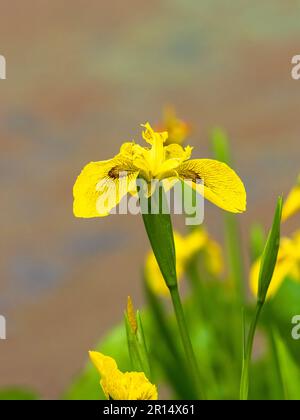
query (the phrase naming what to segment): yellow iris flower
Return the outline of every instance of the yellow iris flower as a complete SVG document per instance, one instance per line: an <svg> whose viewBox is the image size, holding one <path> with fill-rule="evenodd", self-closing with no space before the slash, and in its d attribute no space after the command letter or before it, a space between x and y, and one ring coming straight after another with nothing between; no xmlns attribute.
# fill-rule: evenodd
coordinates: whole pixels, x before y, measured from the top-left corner
<svg viewBox="0 0 300 420"><path fill-rule="evenodd" d="M286 277L289 276L295 280L300 282L300 230L294 234L292 238L282 238L279 250L278 257L275 269L268 293L268 297L274 295L279 288ZM258 259L253 265L250 272L250 285L251 289L255 296L257 295L258 285L259 272L260 268L260 259Z"/></svg>
<svg viewBox="0 0 300 420"><path fill-rule="evenodd" d="M85 166L76 181L73 189L74 199L73 211L75 216L86 218L107 216L112 209L116 207L127 193L136 193L136 178L141 178L150 184L153 179L173 182L177 181L188 181L190 186L191 180L195 189L213 203L223 209L235 213L243 212L246 208L246 194L244 186L241 180L235 172L225 164L215 160L207 159L190 159L192 148L188 146L184 148L178 144L165 145L168 137L168 132L155 132L147 122L144 126L143 137L149 147L143 147L133 142L127 142L123 144L118 154L110 160L96 162L92 162ZM199 184L196 180L202 180L203 184Z"/></svg>
<svg viewBox="0 0 300 420"><path fill-rule="evenodd" d="M174 238L176 253L176 269L178 281L181 280L187 264L197 253L202 252L204 253L204 262L208 271L212 274L216 275L220 274L223 268L223 260L221 248L217 243L208 236L204 229L194 229L191 233L185 236L180 235L178 232L174 232ZM153 252L149 252L145 265L145 272L146 280L154 292L159 295L168 296L169 292L154 255Z"/></svg>
<svg viewBox="0 0 300 420"><path fill-rule="evenodd" d="M284 204L283 209L282 217L282 221L285 221L289 218L296 214L296 213L300 211L300 174L298 177L298 181L296 185L290 192Z"/></svg>
<svg viewBox="0 0 300 420"><path fill-rule="evenodd" d="M157 400L158 398L157 390L156 386L150 383L143 372L128 372L124 373L120 371L114 359L101 353L90 350L89 355L92 362L100 373L101 379L100 384L107 399L118 400Z"/></svg>
<svg viewBox="0 0 300 420"><path fill-rule="evenodd" d="M174 143L178 144L182 144L186 140L189 135L191 131L189 124L182 120L177 117L175 110L172 106L169 106L164 109L163 120L161 126L162 129L168 132L168 138L166 141L166 145Z"/></svg>

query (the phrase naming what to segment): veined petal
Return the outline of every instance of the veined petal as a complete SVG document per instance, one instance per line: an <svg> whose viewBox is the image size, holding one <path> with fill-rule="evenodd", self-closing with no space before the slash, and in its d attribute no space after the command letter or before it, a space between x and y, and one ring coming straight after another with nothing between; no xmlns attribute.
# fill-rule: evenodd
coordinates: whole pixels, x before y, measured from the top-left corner
<svg viewBox="0 0 300 420"><path fill-rule="evenodd" d="M226 164L215 160L207 159L195 159L183 163L176 169L180 179L192 181L192 184L199 193L204 195L204 197L219 207L229 212L238 213L245 211L246 207L246 193L244 185L238 175ZM201 180L203 184L196 184L197 180Z"/></svg>
<svg viewBox="0 0 300 420"><path fill-rule="evenodd" d="M110 160L101 162L92 162L85 166L75 183L73 191L74 199L73 210L76 217L90 218L91 217L102 217L108 215L111 210L119 203L124 195L128 192L134 190L135 186L135 181L139 173L129 160L119 155Z"/></svg>

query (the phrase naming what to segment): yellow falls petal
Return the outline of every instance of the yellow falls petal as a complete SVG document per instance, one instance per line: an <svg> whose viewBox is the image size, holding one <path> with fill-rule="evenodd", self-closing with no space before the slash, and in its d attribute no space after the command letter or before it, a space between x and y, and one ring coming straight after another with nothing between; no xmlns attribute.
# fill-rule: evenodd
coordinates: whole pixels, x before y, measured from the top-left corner
<svg viewBox="0 0 300 420"><path fill-rule="evenodd" d="M227 211L235 213L239 213L246 210L246 193L244 185L238 175L226 164L212 159L195 159L182 163L177 169L178 174L181 179L193 181L192 184L199 193L204 195L204 197L219 207ZM204 185L196 184L196 180L201 180Z"/></svg>
<svg viewBox="0 0 300 420"><path fill-rule="evenodd" d="M92 162L85 166L76 181L73 190L74 199L73 210L76 217L88 218L95 217L102 217L108 215L111 210L118 205L124 195L135 188L135 181L139 173L129 160L119 155L110 160L101 162Z"/></svg>

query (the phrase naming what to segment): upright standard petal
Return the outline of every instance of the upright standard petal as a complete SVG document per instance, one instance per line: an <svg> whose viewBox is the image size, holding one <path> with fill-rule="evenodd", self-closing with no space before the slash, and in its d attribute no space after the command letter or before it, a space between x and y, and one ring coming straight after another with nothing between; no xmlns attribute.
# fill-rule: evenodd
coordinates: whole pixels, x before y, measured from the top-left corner
<svg viewBox="0 0 300 420"><path fill-rule="evenodd" d="M76 217L86 218L107 216L112 209L116 207L125 195L135 189L135 182L139 172L132 164L130 160L125 158L121 154L110 160L99 162L92 162L86 165L76 180L73 190L74 199L73 210Z"/></svg>
<svg viewBox="0 0 300 420"><path fill-rule="evenodd" d="M180 178L185 181L192 181L192 184L199 193L204 195L204 197L219 207L227 211L235 213L240 213L246 211L246 193L244 185L238 175L226 164L215 160L207 159L194 159L183 163L177 168L177 172ZM198 185L196 181L200 181Z"/></svg>

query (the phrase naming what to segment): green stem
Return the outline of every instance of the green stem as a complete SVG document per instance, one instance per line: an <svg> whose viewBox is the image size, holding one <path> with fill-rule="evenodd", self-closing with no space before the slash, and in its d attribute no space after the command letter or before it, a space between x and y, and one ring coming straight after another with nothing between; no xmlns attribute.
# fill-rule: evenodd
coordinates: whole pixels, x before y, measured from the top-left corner
<svg viewBox="0 0 300 420"><path fill-rule="evenodd" d="M249 375L250 365L252 354L254 339L257 326L260 315L264 302L258 302L256 308L255 315L250 326L249 332L248 334L246 346L243 359L242 373L241 377L240 392L240 400L248 400L249 386Z"/></svg>
<svg viewBox="0 0 300 420"><path fill-rule="evenodd" d="M193 350L191 341L187 327L182 305L177 285L169 288L171 296L173 306L179 330L182 342L187 359L191 374L194 380L195 386L198 391L200 400L204 398L201 390L200 392L200 376L198 364Z"/></svg>

